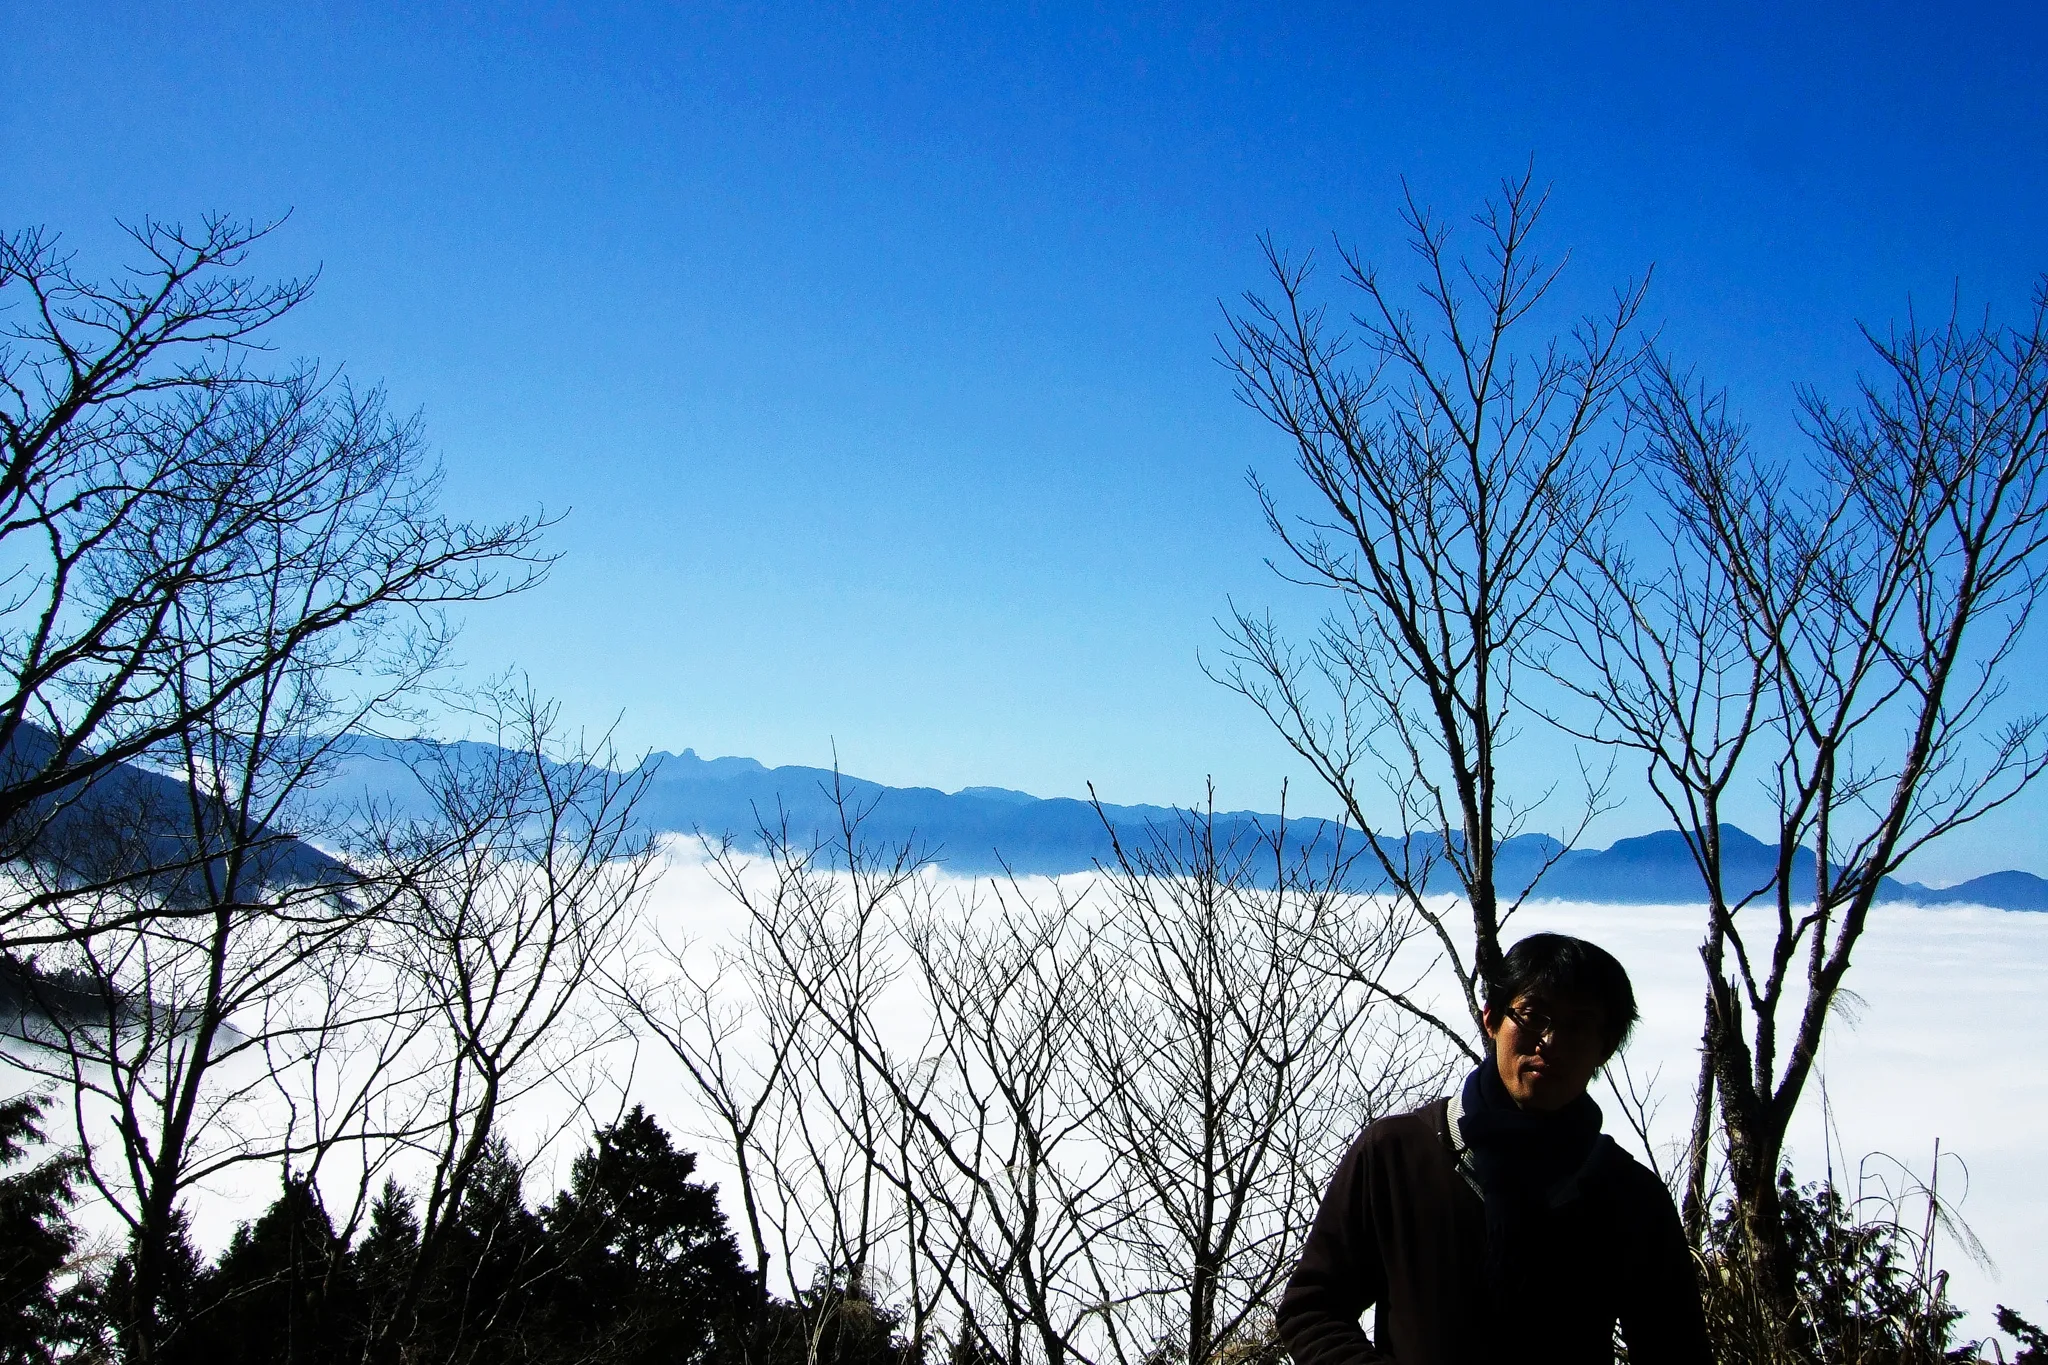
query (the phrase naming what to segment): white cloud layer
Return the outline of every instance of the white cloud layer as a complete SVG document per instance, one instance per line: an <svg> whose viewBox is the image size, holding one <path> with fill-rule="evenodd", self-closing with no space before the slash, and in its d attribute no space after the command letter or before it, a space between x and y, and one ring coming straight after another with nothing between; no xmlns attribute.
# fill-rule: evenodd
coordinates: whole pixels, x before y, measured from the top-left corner
<svg viewBox="0 0 2048 1365"><path fill-rule="evenodd" d="M2048 976L2048 916L1959 908L1882 907L1875 913L1848 980L1859 1001L1831 1021L1820 1068L1793 1128L1791 1157L1802 1180L1819 1179L1831 1160L1853 1190L1860 1163L1869 1177L1896 1176L1897 1167L1864 1156L1886 1153L1925 1179L1938 1141L1944 1156L1940 1185L1996 1263L1995 1273L1974 1265L1952 1239L1944 1242L1940 1260L1952 1272L1952 1298L1971 1313L1965 1331L1989 1333L1993 1304L2009 1303L2037 1321L2048 1311L2048 1183L2039 1177L2043 1133L2048 1133L2048 1062L2033 1050L2040 985ZM1643 1020L1625 1056L1637 1083L1655 1077L1655 1143L1668 1154L1688 1124L1701 1009L1700 914L1696 908L1539 903L1526 907L1509 925L1509 939L1542 928L1597 940L1625 962L1636 984ZM514 1143L535 1157L527 1197L542 1201L558 1185L589 1130L628 1103L640 1102L702 1155L701 1174L733 1193L682 1072L655 1047L624 1045L603 1062L611 1091L580 1114L538 1093L510 1121ZM716 945L739 930L742 915L700 860L693 842L679 840L648 904L648 925L670 940L693 939L692 967L709 968ZM248 1170L195 1205L195 1231L202 1246L217 1251L237 1221L255 1216L276 1192L275 1172ZM1631 1145L1625 1123L1602 1088L1609 1131ZM24 1079L0 1069L0 1094L25 1088ZM86 1224L107 1231L105 1214L80 1211Z"/></svg>
<svg viewBox="0 0 2048 1365"><path fill-rule="evenodd" d="M1979 908L1878 907L1854 956L1847 987L1858 997L1837 1010L1824 1037L1821 1062L1794 1123L1789 1155L1802 1182L1823 1177L1831 1155L1843 1190L1854 1190L1861 1166L1867 1193L1898 1168L1873 1155L1886 1153L1925 1180L1930 1173L1937 1140L1944 1157L1938 1184L1996 1264L1993 1271L1978 1267L1952 1239L1941 1243L1939 1262L1951 1272L1951 1297L1972 1314L1963 1329L1987 1334L1994 1304L2008 1303L2039 1322L2048 1312L2048 1182L2039 1177L2044 1133L2048 1135L2048 1051L2036 1057L2027 1042L2048 968L2048 916ZM1699 907L1619 906L1542 902L1528 905L1509 923L1508 939L1544 928L1586 937L1606 946L1629 967L1643 1018L1625 1056L1638 1084L1655 1077L1653 1140L1668 1160L1689 1124L1705 980L1698 952L1704 922ZM679 856L656 893L655 919L709 942L737 927L734 909L700 867ZM654 1111L681 1116L689 1103L680 1093L659 1093L662 1069L643 1053L644 1100ZM1601 1087L1609 1132L1633 1147L1620 1113Z"/></svg>

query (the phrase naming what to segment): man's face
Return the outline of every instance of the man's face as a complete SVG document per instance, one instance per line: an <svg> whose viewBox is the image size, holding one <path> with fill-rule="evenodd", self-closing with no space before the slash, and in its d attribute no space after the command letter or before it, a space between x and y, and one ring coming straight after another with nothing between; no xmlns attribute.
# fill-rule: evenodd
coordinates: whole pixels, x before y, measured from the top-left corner
<svg viewBox="0 0 2048 1365"><path fill-rule="evenodd" d="M1499 1074L1508 1093L1520 1109L1550 1113L1584 1095L1592 1077L1607 1056L1605 1013L1596 1001L1572 993L1552 995L1533 993L1517 997L1503 1012L1488 1011L1485 1020Z"/></svg>

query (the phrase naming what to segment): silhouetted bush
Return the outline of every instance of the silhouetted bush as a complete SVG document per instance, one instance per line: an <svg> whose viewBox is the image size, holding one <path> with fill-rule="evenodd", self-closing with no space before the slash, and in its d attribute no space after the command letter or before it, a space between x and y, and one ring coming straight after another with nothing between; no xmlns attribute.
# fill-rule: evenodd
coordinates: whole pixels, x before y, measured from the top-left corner
<svg viewBox="0 0 2048 1365"><path fill-rule="evenodd" d="M2048 1331L2035 1325L2016 1311L2002 1304L1997 1306L1995 1319L1999 1330L2014 1337L2021 1347L2011 1361L2011 1365L2048 1365Z"/></svg>
<svg viewBox="0 0 2048 1365"><path fill-rule="evenodd" d="M1899 1222L1894 1209L1864 1222L1831 1184L1798 1185L1788 1169L1779 1174L1786 1240L1792 1255L1794 1312L1781 1323L1769 1313L1734 1205L1725 1206L1710 1228L1703 1278L1707 1321L1717 1360L1727 1365L1932 1365L1977 1360L1979 1343L1954 1341L1961 1312L1946 1298L1946 1272L1934 1269L1922 1236Z"/></svg>

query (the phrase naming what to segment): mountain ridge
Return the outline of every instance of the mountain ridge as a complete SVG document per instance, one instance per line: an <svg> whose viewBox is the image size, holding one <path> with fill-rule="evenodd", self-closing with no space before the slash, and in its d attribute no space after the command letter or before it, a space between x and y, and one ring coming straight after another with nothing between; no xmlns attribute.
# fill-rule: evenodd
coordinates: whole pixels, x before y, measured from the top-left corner
<svg viewBox="0 0 2048 1365"><path fill-rule="evenodd" d="M1111 830L1127 842L1150 828L1174 829L1189 813L1184 807L1102 804L1061 797L1041 798L1003 787L969 786L950 793L931 787L894 787L834 770L792 765L771 768L749 757L704 758L687 748L678 753L651 753L637 768L648 776L638 815L652 831L730 837L742 848L760 848L763 824L802 840L832 835L840 828L834 788L863 816L862 833L877 843L913 843L949 872L977 875L1058 875L1088 871L1112 857ZM1527 897L1608 904L1681 904L1701 901L1705 887L1678 832L1669 828L1617 840L1605 849L1567 849L1548 835L1524 834L1501 845L1497 880L1504 892L1527 885ZM1980 905L2003 910L2048 912L2048 879L2007 869L1941 889L1887 877L1879 894L1883 902L1926 905ZM1774 884L1775 850L1735 826L1723 825L1724 862L1733 888L1766 891ZM1285 839L1290 856L1326 859L1340 847L1358 851L1359 833L1320 819L1288 818ZM1218 842L1266 836L1281 823L1276 814L1240 810L1214 813ZM402 762L405 741L361 740L349 764ZM1384 888L1375 859L1354 861L1346 885L1366 893ZM1815 869L1812 852L1802 849L1793 863L1794 884L1811 884ZM1427 884L1431 892L1452 892L1456 886L1440 866ZM1426 857L1435 836L1415 835L1408 851ZM387 771L377 783L389 792L395 776Z"/></svg>

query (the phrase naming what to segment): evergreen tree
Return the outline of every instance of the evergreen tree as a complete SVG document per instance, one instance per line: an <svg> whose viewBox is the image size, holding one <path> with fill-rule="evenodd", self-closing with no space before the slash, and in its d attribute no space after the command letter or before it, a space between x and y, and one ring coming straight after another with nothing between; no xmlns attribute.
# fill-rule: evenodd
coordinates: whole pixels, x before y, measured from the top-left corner
<svg viewBox="0 0 2048 1365"><path fill-rule="evenodd" d="M53 1347L80 1334L78 1295L60 1288L60 1278L78 1237L67 1215L80 1165L76 1156L60 1153L22 1171L0 1176L0 1360L9 1365L39 1365L56 1359ZM46 1102L41 1096L22 1095L0 1102L0 1172L20 1164L45 1139L37 1119Z"/></svg>
<svg viewBox="0 0 2048 1365"><path fill-rule="evenodd" d="M1995 1319L1999 1330L2013 1336L2021 1348L2012 1359L2012 1365L2048 1365L2048 1331L2034 1324L2012 1308L2002 1304L1997 1306Z"/></svg>
<svg viewBox="0 0 2048 1365"><path fill-rule="evenodd" d="M569 1186L546 1211L545 1220L558 1272L551 1288L550 1334L562 1359L580 1359L591 1353L619 1362L700 1361L736 1357L737 1336L754 1287L710 1186L692 1182L696 1155L676 1148L668 1134L638 1105L624 1119L595 1134L595 1146L575 1161Z"/></svg>
<svg viewBox="0 0 2048 1365"><path fill-rule="evenodd" d="M475 1360L528 1361L544 1358L530 1328L542 1309L552 1267L548 1262L549 1245L540 1218L523 1202L524 1171L504 1139L492 1137L469 1190L455 1218L450 1238L428 1282L410 1338L407 1354L462 1365Z"/></svg>
<svg viewBox="0 0 2048 1365"><path fill-rule="evenodd" d="M109 1323L117 1353L123 1360L152 1357L161 1365L213 1365L207 1357L207 1344L193 1328L202 1306L206 1264L190 1240L188 1211L181 1207L172 1211L159 1282L152 1302L135 1302L133 1236L128 1253L118 1259L108 1276L92 1290L99 1314ZM137 1339L146 1330L157 1347L153 1352Z"/></svg>
<svg viewBox="0 0 2048 1365"><path fill-rule="evenodd" d="M525 1204L522 1166L503 1139L492 1139L412 1310L387 1341L396 1359L462 1365L485 1361L537 1365L738 1365L755 1288L710 1186L693 1180L697 1160L638 1106L576 1159L566 1187L540 1212ZM258 1218L241 1225L210 1268L190 1243L186 1210L176 1210L166 1269L153 1303L135 1304L132 1254L119 1259L105 1276L67 1295L57 1290L76 1236L64 1215L77 1165L65 1157L0 1180L0 1365L55 1365L58 1360L134 1359L144 1330L157 1365L344 1365L362 1360L420 1268L421 1226L414 1194L387 1179L353 1249L337 1234L310 1177L287 1177L279 1196ZM803 1323L826 1311L819 1359L843 1365L902 1365L895 1318L842 1278L820 1287L818 1303L771 1306L771 1327L788 1329L771 1356L805 1362ZM0 1170L20 1164L38 1134L35 1100L0 1104Z"/></svg>
<svg viewBox="0 0 2048 1365"><path fill-rule="evenodd" d="M358 1353L397 1309L397 1303L419 1253L420 1225L413 1196L393 1179L389 1177L371 1208L368 1226L353 1255L353 1267L358 1289L358 1318L351 1346Z"/></svg>
<svg viewBox="0 0 2048 1365"><path fill-rule="evenodd" d="M279 1198L254 1222L242 1224L199 1288L203 1308L190 1330L194 1341L204 1341L211 1365L333 1365L346 1359L358 1309L354 1269L344 1244L338 1239L310 1179L287 1175Z"/></svg>

